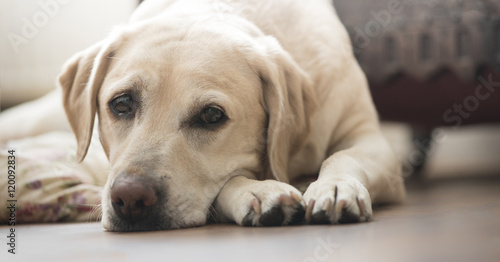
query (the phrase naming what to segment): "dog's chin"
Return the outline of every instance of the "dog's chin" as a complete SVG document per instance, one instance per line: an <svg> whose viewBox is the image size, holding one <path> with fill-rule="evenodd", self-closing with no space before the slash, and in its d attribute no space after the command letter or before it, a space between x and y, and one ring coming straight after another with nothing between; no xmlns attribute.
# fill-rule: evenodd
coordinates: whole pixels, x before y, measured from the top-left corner
<svg viewBox="0 0 500 262"><path fill-rule="evenodd" d="M109 232L128 232L151 231L172 230L177 229L195 227L202 226L206 224L206 218L190 219L186 221L181 221L174 219L169 216L165 215L159 215L154 219L149 219L147 218L133 223L123 220L112 214L108 214L104 213L101 222L104 229Z"/></svg>

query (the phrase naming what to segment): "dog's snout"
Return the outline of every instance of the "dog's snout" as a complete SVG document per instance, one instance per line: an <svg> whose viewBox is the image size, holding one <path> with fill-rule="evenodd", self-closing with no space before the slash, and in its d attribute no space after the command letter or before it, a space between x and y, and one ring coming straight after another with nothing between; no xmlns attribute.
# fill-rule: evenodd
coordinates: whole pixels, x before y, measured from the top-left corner
<svg viewBox="0 0 500 262"><path fill-rule="evenodd" d="M150 182L146 179L136 178L132 175L127 174L118 177L114 182L111 188L111 203L115 212L118 217L131 223L135 223L144 219L150 214L156 203L158 198L154 184Z"/></svg>

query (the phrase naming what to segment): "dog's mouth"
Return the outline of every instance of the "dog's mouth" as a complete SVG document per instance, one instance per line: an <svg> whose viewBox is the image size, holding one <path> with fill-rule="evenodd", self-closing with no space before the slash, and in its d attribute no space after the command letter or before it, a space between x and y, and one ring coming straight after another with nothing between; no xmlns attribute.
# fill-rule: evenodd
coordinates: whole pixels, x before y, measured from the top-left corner
<svg viewBox="0 0 500 262"><path fill-rule="evenodd" d="M176 229L181 227L171 225L171 219L167 216L155 216L157 217L151 216L146 218L138 221L128 221L121 218L115 215L110 215L109 221L109 225L104 227L107 230L113 232L124 232L147 231L154 231Z"/></svg>
<svg viewBox="0 0 500 262"><path fill-rule="evenodd" d="M206 217L206 219L195 222L192 221L188 222L180 222L176 220L173 216L168 215L168 212L163 212L165 213L153 214L143 219L136 221L129 221L125 220L114 214L108 214L108 219L106 220L103 216L103 225L106 230L110 232L130 232L151 231L155 231L172 230L186 228L197 227L202 226L208 223L213 223L217 221L213 214L209 213Z"/></svg>
<svg viewBox="0 0 500 262"><path fill-rule="evenodd" d="M191 219L185 219L181 216L177 216L178 213L174 212L164 211L160 208L155 209L146 216L142 216L134 220L116 214L114 209L106 211L103 215L103 219L102 223L104 228L108 231L113 232L126 232L149 231L174 230L184 228L196 227L204 225L209 221L216 221L210 218L214 216L209 213L206 217L206 219L201 219L198 221L194 221Z"/></svg>

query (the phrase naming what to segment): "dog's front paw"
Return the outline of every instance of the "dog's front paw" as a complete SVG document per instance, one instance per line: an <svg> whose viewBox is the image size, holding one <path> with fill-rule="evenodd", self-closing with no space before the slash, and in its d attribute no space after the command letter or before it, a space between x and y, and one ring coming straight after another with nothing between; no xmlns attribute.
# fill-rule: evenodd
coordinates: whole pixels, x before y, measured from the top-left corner
<svg viewBox="0 0 500 262"><path fill-rule="evenodd" d="M310 185L304 194L304 199L307 204L306 221L313 224L363 222L368 220L372 217L371 199L367 190L358 180L352 179L325 179L316 181Z"/></svg>
<svg viewBox="0 0 500 262"><path fill-rule="evenodd" d="M257 188L246 194L247 202L250 206L247 213L241 221L240 224L246 226L276 226L287 225L297 223L304 219L305 211L305 203L299 191L289 185L275 181L262 181L263 183Z"/></svg>

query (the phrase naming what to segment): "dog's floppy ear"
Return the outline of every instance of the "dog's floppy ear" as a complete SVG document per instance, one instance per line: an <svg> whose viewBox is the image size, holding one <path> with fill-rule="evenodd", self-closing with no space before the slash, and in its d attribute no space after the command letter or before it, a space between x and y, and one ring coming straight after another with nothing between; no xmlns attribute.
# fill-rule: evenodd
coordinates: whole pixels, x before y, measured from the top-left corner
<svg viewBox="0 0 500 262"><path fill-rule="evenodd" d="M68 120L77 140L77 150L76 159L79 163L84 159L89 147L92 135L97 104L97 94L106 74L110 60L120 41L121 37L114 35L107 40L99 42L84 50L76 54L66 62L61 73L58 78L58 84L62 89L63 99L63 103Z"/></svg>
<svg viewBox="0 0 500 262"><path fill-rule="evenodd" d="M317 104L315 94L312 87L310 78L295 62L291 56L282 48L275 38L271 37L264 37L259 41L264 45L265 55L264 60L262 64L258 65L263 90L264 106L269 118L267 134L267 151L270 170L275 178L279 181L288 182L288 164L290 157L299 150L310 130L310 118Z"/></svg>

